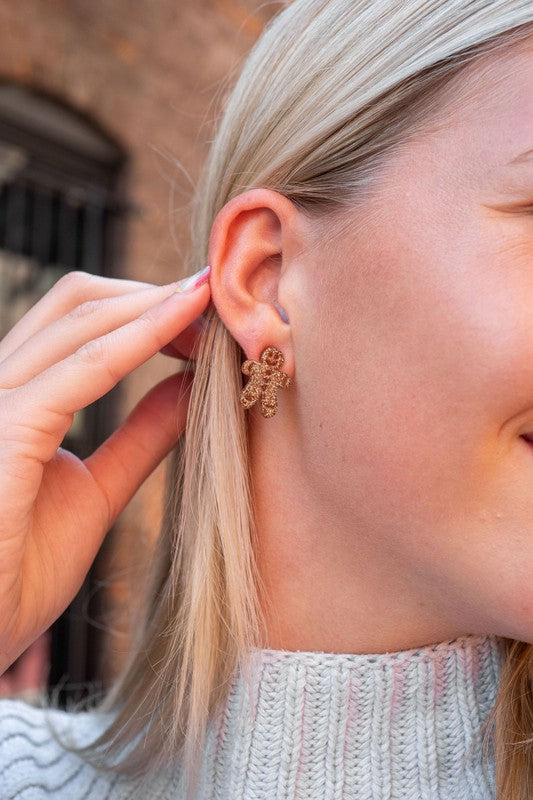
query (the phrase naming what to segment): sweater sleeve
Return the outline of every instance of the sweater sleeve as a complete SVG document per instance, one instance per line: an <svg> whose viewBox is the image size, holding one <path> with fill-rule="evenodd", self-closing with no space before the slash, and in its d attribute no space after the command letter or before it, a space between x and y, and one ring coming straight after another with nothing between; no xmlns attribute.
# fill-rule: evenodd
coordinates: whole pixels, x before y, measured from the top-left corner
<svg viewBox="0 0 533 800"><path fill-rule="evenodd" d="M0 799L7 800L75 800L100 800L104 798L119 798L123 795L118 789L118 776L107 773L99 773L77 756L64 749L54 739L47 724L45 714L51 718L53 726L62 734L68 729L76 744L85 744L97 737L99 730L94 716L86 712L74 712L48 708L39 708L19 699L1 699L0 704Z"/></svg>

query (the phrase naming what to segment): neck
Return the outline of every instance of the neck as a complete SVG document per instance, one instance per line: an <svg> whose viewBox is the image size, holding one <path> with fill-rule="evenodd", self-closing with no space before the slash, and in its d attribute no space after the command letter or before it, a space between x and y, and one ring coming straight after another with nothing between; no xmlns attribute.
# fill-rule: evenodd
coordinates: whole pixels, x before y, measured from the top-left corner
<svg viewBox="0 0 533 800"><path fill-rule="evenodd" d="M319 482L306 465L306 446L299 440L286 406L274 418L265 420L258 414L249 418L250 463L254 490L253 505L257 531L255 555L260 576L260 599L266 627L264 646L280 649L361 653L378 653L422 646L428 643L453 639L465 633L464 610L459 604L447 614L450 599L436 594L437 580L431 581L432 573L425 574L416 559L402 555L402 534L390 522L357 517L357 512L346 503L333 504L329 491L318 487ZM364 508L364 500L357 498L355 504Z"/></svg>

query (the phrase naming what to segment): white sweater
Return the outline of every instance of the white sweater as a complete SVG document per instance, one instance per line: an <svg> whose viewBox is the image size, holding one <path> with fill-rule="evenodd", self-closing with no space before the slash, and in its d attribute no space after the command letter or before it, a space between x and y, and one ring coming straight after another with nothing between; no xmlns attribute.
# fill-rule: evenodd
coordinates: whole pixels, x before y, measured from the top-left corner
<svg viewBox="0 0 533 800"><path fill-rule="evenodd" d="M373 655L271 650L253 650L255 722L251 723L246 684L238 673L222 711L211 720L204 749L199 800L494 800L493 748L486 769L482 763L481 740L473 741L495 700L503 658L496 636L469 635L416 649ZM47 711L20 700L0 700L0 800L123 800L141 796L143 800L181 800L179 761L170 773L155 775L141 792L133 780L113 775L98 775L91 767L59 748L46 729L45 712L73 732L77 741L89 742L103 723L89 712Z"/></svg>

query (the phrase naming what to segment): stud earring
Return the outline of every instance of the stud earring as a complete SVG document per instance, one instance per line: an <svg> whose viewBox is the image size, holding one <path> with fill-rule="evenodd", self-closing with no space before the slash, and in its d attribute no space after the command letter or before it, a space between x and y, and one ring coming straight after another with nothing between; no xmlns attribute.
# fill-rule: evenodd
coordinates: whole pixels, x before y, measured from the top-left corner
<svg viewBox="0 0 533 800"><path fill-rule="evenodd" d="M277 411L277 400L276 391L278 387L288 387L292 382L292 378L280 369L284 362L284 357L281 351L272 345L263 350L259 362L249 359L241 365L241 369L244 374L249 376L249 380L241 392L240 401L245 410L253 405L261 397L261 413L263 417L268 418L274 416Z"/></svg>

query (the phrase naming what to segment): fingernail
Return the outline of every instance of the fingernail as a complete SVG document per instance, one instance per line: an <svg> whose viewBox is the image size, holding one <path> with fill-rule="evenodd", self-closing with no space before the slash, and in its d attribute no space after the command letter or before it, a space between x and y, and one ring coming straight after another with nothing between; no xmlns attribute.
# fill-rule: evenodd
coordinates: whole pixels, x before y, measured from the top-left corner
<svg viewBox="0 0 533 800"><path fill-rule="evenodd" d="M202 314L193 321L192 326L196 329L201 331L205 330L208 324L206 317Z"/></svg>
<svg viewBox="0 0 533 800"><path fill-rule="evenodd" d="M184 293L192 291L204 283L208 280L211 268L209 264L196 273L181 280L176 284L175 293Z"/></svg>
<svg viewBox="0 0 533 800"><path fill-rule="evenodd" d="M274 305L275 305L282 319L287 323L289 323L289 319L286 312L285 311L277 301L274 301Z"/></svg>

